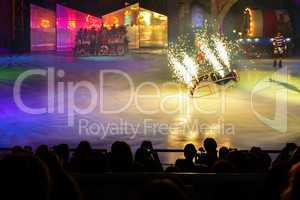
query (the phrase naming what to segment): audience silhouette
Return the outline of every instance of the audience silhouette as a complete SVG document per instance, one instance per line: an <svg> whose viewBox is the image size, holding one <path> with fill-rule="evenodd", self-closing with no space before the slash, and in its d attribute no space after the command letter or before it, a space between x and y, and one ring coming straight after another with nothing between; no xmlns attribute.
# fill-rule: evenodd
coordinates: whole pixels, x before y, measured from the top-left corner
<svg viewBox="0 0 300 200"><path fill-rule="evenodd" d="M121 141L117 141L112 144L110 152L98 151L93 149L88 141L84 141L80 142L72 155L68 144L60 144L50 148L46 145L40 145L34 152L31 146L27 146L23 147L17 146L11 149L11 153L0 160L0 176L1 185L0 189L1 195L10 199L53 200L79 200L83 198L79 188L74 178L74 174L99 173L153 173L165 171L165 175L184 172L200 173L213 172L219 174L228 174L232 173L243 174L253 173L258 174L265 174L264 185L261 195L262 199L275 200L295 200L300 199L299 185L300 183L300 150L295 143L288 143L273 162L269 154L258 147L253 147L248 151L241 151L223 146L218 150L217 142L212 138L208 138L203 141L203 147L200 147L198 152L194 144L187 144L184 148L183 159L177 159L173 166L164 169L160 161L159 156L150 141L144 141L136 151L133 159L131 147L125 142ZM139 199L145 200L152 199L188 199L185 186L173 181L169 178L162 178L155 180L153 176L152 182L150 179L144 189L140 191ZM226 185L218 190L214 198L218 199L224 197L233 199L240 198L241 192L235 192L235 196L230 193L230 186Z"/></svg>

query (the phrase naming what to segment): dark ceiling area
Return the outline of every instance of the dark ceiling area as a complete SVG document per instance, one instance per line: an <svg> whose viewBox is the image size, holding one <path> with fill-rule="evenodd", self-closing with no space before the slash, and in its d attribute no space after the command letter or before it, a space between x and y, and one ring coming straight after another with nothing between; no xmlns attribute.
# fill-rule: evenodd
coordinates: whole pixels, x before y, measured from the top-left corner
<svg viewBox="0 0 300 200"><path fill-rule="evenodd" d="M133 4L139 2L143 8L144 8L163 14L167 15L167 1L165 0L28 0L32 3L33 3L46 7L50 8L54 10L55 9L55 5L56 3L85 12L86 12L92 15L99 16L103 15L122 8L127 4Z"/></svg>

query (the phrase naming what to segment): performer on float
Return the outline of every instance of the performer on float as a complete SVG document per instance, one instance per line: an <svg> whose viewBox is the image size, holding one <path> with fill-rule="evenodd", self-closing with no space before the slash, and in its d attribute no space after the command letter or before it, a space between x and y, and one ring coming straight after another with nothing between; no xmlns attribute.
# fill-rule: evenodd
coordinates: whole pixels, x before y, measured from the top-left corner
<svg viewBox="0 0 300 200"><path fill-rule="evenodd" d="M273 38L273 46L274 62L273 66L276 68L279 64L279 68L282 68L282 60L287 50L287 46L285 37L281 34L283 33L278 32L276 36L276 37Z"/></svg>
<svg viewBox="0 0 300 200"><path fill-rule="evenodd" d="M190 87L190 95L193 96L194 94L195 88L196 90L198 83L199 85L199 81L198 77L193 76L192 79L193 77L192 81L192 85ZM196 54L196 60L199 65L202 65L204 62L205 57L203 53L199 50ZM195 45L196 49L200 49L200 46L201 44L197 37L195 39Z"/></svg>

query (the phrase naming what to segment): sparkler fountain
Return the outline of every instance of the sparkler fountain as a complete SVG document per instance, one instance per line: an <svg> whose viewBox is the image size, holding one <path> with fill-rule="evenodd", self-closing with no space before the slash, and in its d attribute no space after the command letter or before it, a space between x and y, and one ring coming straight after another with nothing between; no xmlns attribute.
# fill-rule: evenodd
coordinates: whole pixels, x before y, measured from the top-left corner
<svg viewBox="0 0 300 200"><path fill-rule="evenodd" d="M238 74L231 67L231 59L236 53L236 44L229 41L219 33L210 33L207 24L203 28L194 30L192 37L186 35L179 37L177 41L171 44L168 51L168 55L169 65L176 79L186 85L190 90L191 97L193 96L196 89L199 84L204 81L214 83L220 85L225 85L232 80L236 82L238 81Z"/></svg>

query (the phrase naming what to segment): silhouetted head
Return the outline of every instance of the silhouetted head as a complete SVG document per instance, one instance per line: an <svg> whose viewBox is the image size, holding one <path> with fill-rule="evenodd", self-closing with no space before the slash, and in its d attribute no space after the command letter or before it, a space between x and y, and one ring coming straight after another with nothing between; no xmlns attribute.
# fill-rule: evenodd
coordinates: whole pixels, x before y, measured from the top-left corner
<svg viewBox="0 0 300 200"><path fill-rule="evenodd" d="M226 147L221 147L219 150L219 159L223 160L226 159L229 153L229 149Z"/></svg>
<svg viewBox="0 0 300 200"><path fill-rule="evenodd" d="M153 146L151 141L143 141L141 145L141 148L144 148L149 150L153 150Z"/></svg>
<svg viewBox="0 0 300 200"><path fill-rule="evenodd" d="M130 147L127 143L118 141L114 143L113 142L111 149L111 158L110 162L112 170L122 171L126 171L131 170L131 169L133 162L133 157L132 152Z"/></svg>
<svg viewBox="0 0 300 200"><path fill-rule="evenodd" d="M151 154L151 152L148 152L150 151L144 148L139 148L136 152L135 157L135 161L141 163L145 163L146 161L153 160Z"/></svg>
<svg viewBox="0 0 300 200"><path fill-rule="evenodd" d="M49 151L48 146L46 145L40 145L37 149L35 153L36 156L39 157L40 157L48 153Z"/></svg>
<svg viewBox="0 0 300 200"><path fill-rule="evenodd" d="M66 162L69 160L70 150L69 151L69 146L66 144L62 144L55 146L54 149L56 153L59 157L62 160Z"/></svg>
<svg viewBox="0 0 300 200"><path fill-rule="evenodd" d="M168 179L159 179L161 180L156 180L151 182L151 183L146 186L141 196L142 198L140 199L145 200L164 200L168 199L173 200L183 200L187 199L187 196L183 190L176 184L172 181Z"/></svg>
<svg viewBox="0 0 300 200"><path fill-rule="evenodd" d="M30 153L32 153L32 151L33 151L31 146L24 146L24 150Z"/></svg>
<svg viewBox="0 0 300 200"><path fill-rule="evenodd" d="M87 141L81 141L77 147L76 150L76 155L80 155L87 154L91 153L92 149L90 143Z"/></svg>
<svg viewBox="0 0 300 200"><path fill-rule="evenodd" d="M11 150L12 153L14 154L18 153L23 152L24 149L20 146L14 146Z"/></svg>
<svg viewBox="0 0 300 200"><path fill-rule="evenodd" d="M195 157L197 153L197 151L194 145L192 144L187 144L184 148L184 154L185 158L189 160L193 160Z"/></svg>
<svg viewBox="0 0 300 200"><path fill-rule="evenodd" d="M48 167L50 172L56 172L62 169L61 163L57 155L53 152L49 152L51 151L48 152L43 154L38 155L37 157L45 163Z"/></svg>
<svg viewBox="0 0 300 200"><path fill-rule="evenodd" d="M251 153L255 153L262 152L262 149L259 147L252 147L250 150Z"/></svg>
<svg viewBox="0 0 300 200"><path fill-rule="evenodd" d="M296 150L297 149L297 145L294 143L287 143L285 147L282 150L280 154L277 158L275 163L278 162L282 161L286 161L290 160L293 155L293 154Z"/></svg>
<svg viewBox="0 0 300 200"><path fill-rule="evenodd" d="M212 138L208 138L204 140L204 147L207 152L216 152L217 146L217 145L216 141Z"/></svg>

